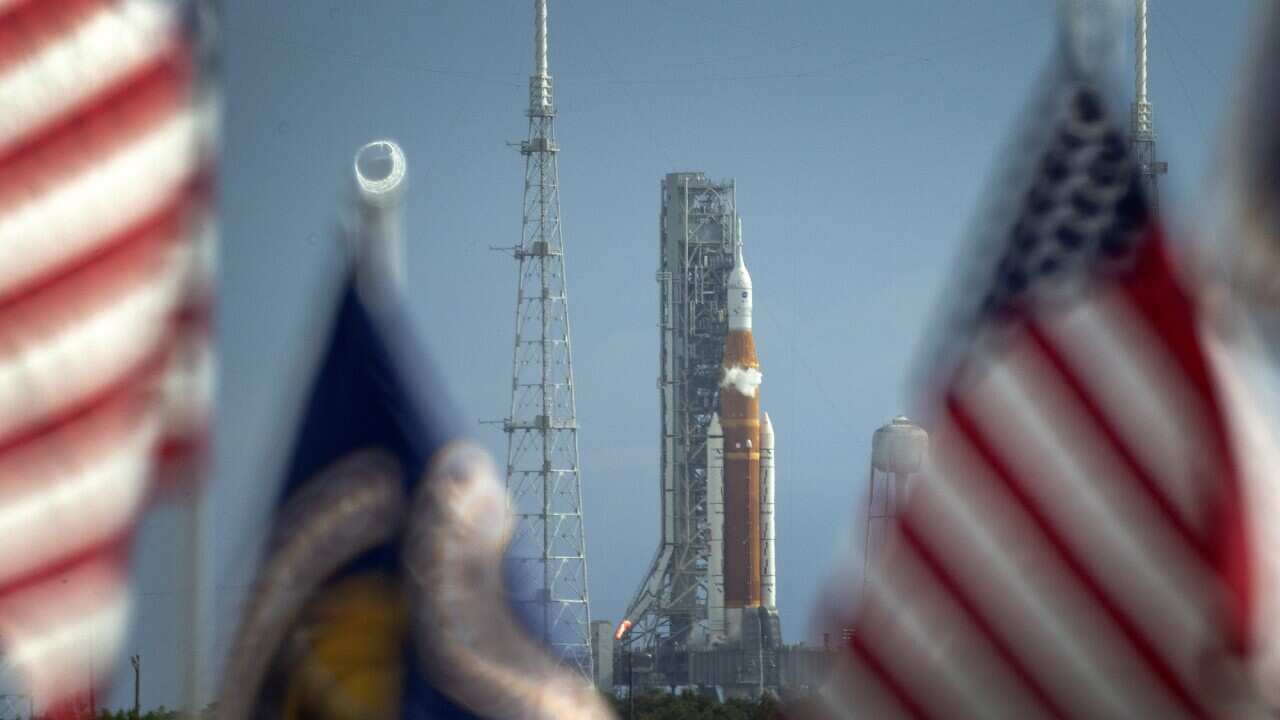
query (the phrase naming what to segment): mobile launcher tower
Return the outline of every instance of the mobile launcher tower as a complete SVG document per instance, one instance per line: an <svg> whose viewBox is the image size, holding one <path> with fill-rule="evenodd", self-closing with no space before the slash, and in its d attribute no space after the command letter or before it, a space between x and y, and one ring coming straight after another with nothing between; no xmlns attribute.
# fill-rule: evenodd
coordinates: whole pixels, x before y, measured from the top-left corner
<svg viewBox="0 0 1280 720"><path fill-rule="evenodd" d="M751 285L742 254L741 226L737 215L734 181L712 182L701 173L672 173L663 179L659 269L661 452L660 468L661 540L651 566L615 635L622 643L623 673L641 686L714 686L737 696L777 689L780 627L776 605L773 516L773 428L759 408L760 370L751 329Z"/></svg>

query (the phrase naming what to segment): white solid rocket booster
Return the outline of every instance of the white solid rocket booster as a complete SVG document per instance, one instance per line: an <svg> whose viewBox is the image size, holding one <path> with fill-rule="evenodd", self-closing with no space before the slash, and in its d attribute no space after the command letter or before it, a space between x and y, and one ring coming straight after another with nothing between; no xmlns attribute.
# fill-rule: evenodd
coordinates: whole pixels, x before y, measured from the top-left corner
<svg viewBox="0 0 1280 720"><path fill-rule="evenodd" d="M726 636L724 592L724 517L723 468L723 434L718 415L713 415L707 429L707 515L709 534L708 591L708 644L712 645L723 642Z"/></svg>
<svg viewBox="0 0 1280 720"><path fill-rule="evenodd" d="M774 448L775 436L768 412L763 414L763 421L760 434L760 458L762 557L762 603L765 608L776 610L775 521L775 471Z"/></svg>

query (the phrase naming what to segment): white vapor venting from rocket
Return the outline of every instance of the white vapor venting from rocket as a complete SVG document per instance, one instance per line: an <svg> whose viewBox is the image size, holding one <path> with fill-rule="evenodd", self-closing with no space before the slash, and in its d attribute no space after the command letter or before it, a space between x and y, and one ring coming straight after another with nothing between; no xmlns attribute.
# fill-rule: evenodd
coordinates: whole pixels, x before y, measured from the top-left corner
<svg viewBox="0 0 1280 720"><path fill-rule="evenodd" d="M722 389L732 387L739 393L747 397L755 397L762 380L762 372L757 368L750 368L742 366L736 366L724 369L720 385Z"/></svg>

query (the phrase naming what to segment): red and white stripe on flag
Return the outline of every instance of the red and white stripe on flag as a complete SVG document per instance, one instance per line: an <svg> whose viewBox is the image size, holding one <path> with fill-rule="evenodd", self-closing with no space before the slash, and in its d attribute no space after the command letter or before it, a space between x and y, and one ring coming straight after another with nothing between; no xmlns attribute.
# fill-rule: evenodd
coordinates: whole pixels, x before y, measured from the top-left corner
<svg viewBox="0 0 1280 720"><path fill-rule="evenodd" d="M931 471L914 492L894 538L869 582L853 639L850 678L890 709L873 717L1210 718L1239 712L1244 608L1238 496L1234 471L1186 305L1166 276L1154 245L1147 269L1159 291L1145 295L1123 286L1100 292L1059 315L1033 321L992 343L991 356L966 367L945 392L931 443Z"/></svg>
<svg viewBox="0 0 1280 720"><path fill-rule="evenodd" d="M1203 718L1266 716L1247 680L1252 590L1241 477L1217 379L1208 361L1196 301L1170 261L1168 245L1148 211L1123 139L1107 119L1100 96L1083 83L1065 81L1057 90L1044 147L1024 148L1035 170L1026 187L999 188L1017 201L997 240L989 291L968 318L961 318L935 392L924 401L931 434L929 470L911 492L889 542L866 579L846 657L826 688L826 705L840 716L886 718Z"/></svg>
<svg viewBox="0 0 1280 720"><path fill-rule="evenodd" d="M0 0L0 222L0 531L9 548L0 561L0 644L6 664L24 679L39 708L71 707L88 691L94 657L114 659L123 639L130 603L127 563L131 536L162 469L184 467L204 449L212 373L208 320L213 242L210 195L209 121L195 73L193 48L179 3L156 0Z"/></svg>

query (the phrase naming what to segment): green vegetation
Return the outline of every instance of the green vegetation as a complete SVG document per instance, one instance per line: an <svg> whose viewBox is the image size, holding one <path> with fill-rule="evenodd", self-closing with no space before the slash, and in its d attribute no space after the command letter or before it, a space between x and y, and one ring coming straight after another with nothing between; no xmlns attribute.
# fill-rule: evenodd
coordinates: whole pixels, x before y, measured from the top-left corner
<svg viewBox="0 0 1280 720"><path fill-rule="evenodd" d="M131 710L117 710L113 711L101 710L97 716L97 720L182 720L189 717L179 710L173 710L161 706L155 709L145 711L138 715ZM216 716L216 704L210 704L200 714L196 720L213 720Z"/></svg>
<svg viewBox="0 0 1280 720"><path fill-rule="evenodd" d="M97 720L180 720L182 714L177 710L170 710L162 706L159 708L144 712L140 715L135 715L132 710L100 711Z"/></svg>
<svg viewBox="0 0 1280 720"><path fill-rule="evenodd" d="M733 698L721 704L713 699L691 693L672 695L652 691L645 693L638 693L635 699L634 720L782 720L781 704L770 695L754 701ZM619 719L629 720L629 704L627 699L611 698Z"/></svg>

